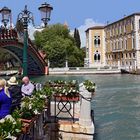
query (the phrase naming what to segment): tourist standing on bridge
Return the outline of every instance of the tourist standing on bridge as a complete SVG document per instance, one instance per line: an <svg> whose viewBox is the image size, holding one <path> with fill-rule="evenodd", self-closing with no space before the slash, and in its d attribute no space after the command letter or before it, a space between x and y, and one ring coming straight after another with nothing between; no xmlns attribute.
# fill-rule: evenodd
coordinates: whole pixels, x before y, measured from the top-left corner
<svg viewBox="0 0 140 140"><path fill-rule="evenodd" d="M15 76L11 77L7 82L9 87L9 90L11 94L12 99L12 103L11 112L13 112L16 108L20 108L20 105L22 97L23 97L21 93L21 85L19 85L17 80Z"/></svg>
<svg viewBox="0 0 140 140"><path fill-rule="evenodd" d="M9 91L7 87L6 86L6 81L4 79L0 79L0 119L1 119L8 115L9 114L10 114L11 105L12 103L12 99Z"/></svg>
<svg viewBox="0 0 140 140"><path fill-rule="evenodd" d="M30 81L28 77L26 76L25 78L24 76L22 80L23 84L21 88L21 91L23 96L31 96L34 90L34 86Z"/></svg>

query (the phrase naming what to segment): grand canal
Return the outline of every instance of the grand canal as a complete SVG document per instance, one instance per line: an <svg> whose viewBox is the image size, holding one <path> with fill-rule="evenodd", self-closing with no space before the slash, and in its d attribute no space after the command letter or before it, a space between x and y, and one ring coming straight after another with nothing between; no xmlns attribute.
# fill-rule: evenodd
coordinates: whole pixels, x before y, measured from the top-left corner
<svg viewBox="0 0 140 140"><path fill-rule="evenodd" d="M97 86L96 93L94 100L92 102L92 108L94 109L95 115L95 125L96 129L95 140L140 140L140 76L132 75L92 75L94 76L88 75L90 76L45 76L34 78L32 79L34 80L42 83L48 80L54 80L58 79L69 80L73 80L71 79L77 80L80 82L87 79L91 80L96 83Z"/></svg>

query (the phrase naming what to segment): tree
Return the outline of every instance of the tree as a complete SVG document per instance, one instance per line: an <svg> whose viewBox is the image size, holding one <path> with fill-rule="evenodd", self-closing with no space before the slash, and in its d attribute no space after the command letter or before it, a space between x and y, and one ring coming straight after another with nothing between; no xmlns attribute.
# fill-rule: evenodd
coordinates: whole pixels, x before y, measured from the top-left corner
<svg viewBox="0 0 140 140"><path fill-rule="evenodd" d="M6 65L5 65L7 62L11 64L12 66L13 67L14 67L13 60L14 58L11 54L4 50L1 50L0 55L0 66L4 66L6 69Z"/></svg>
<svg viewBox="0 0 140 140"><path fill-rule="evenodd" d="M65 66L66 58L68 61L68 65L72 67L83 66L84 62L84 58L83 51L76 46L76 42L73 36L70 35L70 33L69 29L64 26L65 25L59 24L54 24L56 25L51 25L46 27L45 29L40 32L35 32L34 36L35 38L35 43L38 48L39 49L43 50L47 54L47 58L48 58L50 62L50 66L53 67L63 67Z"/></svg>
<svg viewBox="0 0 140 140"><path fill-rule="evenodd" d="M75 28L74 32L74 36L76 43L76 45L79 49L81 46L81 42L79 32L79 30Z"/></svg>

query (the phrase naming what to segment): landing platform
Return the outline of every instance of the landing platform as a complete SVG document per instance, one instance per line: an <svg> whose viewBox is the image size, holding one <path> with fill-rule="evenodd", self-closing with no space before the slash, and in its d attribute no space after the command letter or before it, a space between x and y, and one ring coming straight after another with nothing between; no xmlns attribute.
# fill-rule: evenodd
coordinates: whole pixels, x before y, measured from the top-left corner
<svg viewBox="0 0 140 140"><path fill-rule="evenodd" d="M80 126L78 122L73 123L72 121L63 121L61 120L56 123L51 123L46 125L46 128L48 136L53 140L61 139L64 140L93 140L93 134L94 134L93 130L94 124L89 128L83 127L85 126ZM92 130L91 132L88 130Z"/></svg>
<svg viewBox="0 0 140 140"><path fill-rule="evenodd" d="M121 72L121 70L119 69L84 69L86 68L82 69L78 69L74 70L63 68L52 68L54 69L49 68L49 75L86 75L101 74L120 74Z"/></svg>

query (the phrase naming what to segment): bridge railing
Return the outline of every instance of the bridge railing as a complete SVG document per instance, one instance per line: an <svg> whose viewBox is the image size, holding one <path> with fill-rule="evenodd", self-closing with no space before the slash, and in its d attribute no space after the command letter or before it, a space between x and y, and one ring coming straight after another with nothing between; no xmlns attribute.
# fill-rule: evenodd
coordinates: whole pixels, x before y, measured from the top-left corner
<svg viewBox="0 0 140 140"><path fill-rule="evenodd" d="M18 32L14 29L10 29L0 28L0 40L14 40L18 38L17 33Z"/></svg>

